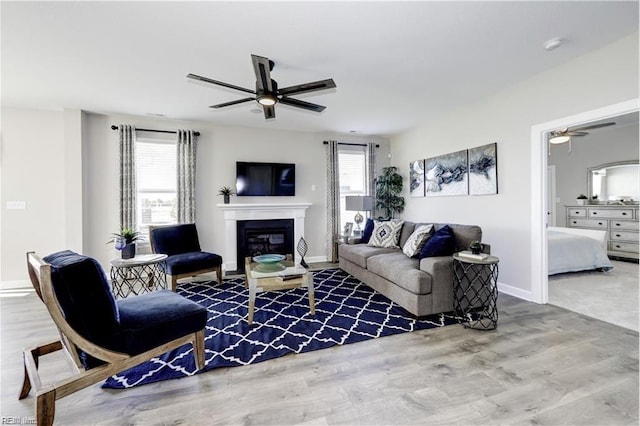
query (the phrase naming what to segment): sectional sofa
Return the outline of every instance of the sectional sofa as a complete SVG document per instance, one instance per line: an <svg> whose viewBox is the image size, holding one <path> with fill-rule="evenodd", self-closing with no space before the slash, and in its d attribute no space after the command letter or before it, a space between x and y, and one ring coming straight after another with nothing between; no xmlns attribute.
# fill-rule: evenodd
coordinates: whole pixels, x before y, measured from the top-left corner
<svg viewBox="0 0 640 426"><path fill-rule="evenodd" d="M409 238L417 225L426 224L404 221L399 240L399 248L389 248L371 247L364 243L354 244L340 244L338 248L339 264L340 268L392 300L414 315L419 317L453 310L453 259L451 255L420 258L407 257L401 249ZM468 249L470 243L475 240L482 241L482 231L479 226L455 224L433 223L435 232L447 225L453 232L455 243L452 252L456 252ZM485 251L489 253L489 246L485 244Z"/></svg>

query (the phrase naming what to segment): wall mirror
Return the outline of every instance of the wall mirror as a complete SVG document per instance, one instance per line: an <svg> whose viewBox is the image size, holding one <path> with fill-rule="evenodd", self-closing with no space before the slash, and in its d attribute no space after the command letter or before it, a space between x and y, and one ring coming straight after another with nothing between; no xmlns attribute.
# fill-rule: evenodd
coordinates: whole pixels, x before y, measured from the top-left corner
<svg viewBox="0 0 640 426"><path fill-rule="evenodd" d="M588 191L590 197L594 198L597 196L598 203L609 203L623 201L629 203L637 203L640 198L640 166L638 160L633 160L604 164L587 169Z"/></svg>

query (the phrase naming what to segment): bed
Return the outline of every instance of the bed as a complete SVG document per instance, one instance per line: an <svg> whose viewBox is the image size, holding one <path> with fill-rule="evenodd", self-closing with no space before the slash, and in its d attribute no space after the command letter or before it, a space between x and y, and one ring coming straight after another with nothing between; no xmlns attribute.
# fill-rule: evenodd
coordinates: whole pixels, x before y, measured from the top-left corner
<svg viewBox="0 0 640 426"><path fill-rule="evenodd" d="M547 228L548 240L548 274L552 275L569 272L573 272L589 270L607 271L612 269L613 267L607 255L606 245L607 243L607 232L603 231L582 229L553 227Z"/></svg>

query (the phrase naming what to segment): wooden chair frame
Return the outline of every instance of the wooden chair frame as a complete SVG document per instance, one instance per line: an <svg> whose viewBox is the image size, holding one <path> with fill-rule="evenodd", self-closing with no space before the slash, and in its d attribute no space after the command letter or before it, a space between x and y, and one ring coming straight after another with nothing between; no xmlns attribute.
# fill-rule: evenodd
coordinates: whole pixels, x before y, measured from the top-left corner
<svg viewBox="0 0 640 426"><path fill-rule="evenodd" d="M27 348L23 351L24 371L24 380L18 399L25 399L33 387L36 398L36 417L38 425L52 425L55 414L55 401L108 378L113 375L128 369L159 355L188 343L193 345L195 361L198 369L204 368L205 360L204 329L186 335L145 352L134 356L110 350L95 344L82 337L67 323L60 308L52 286L51 277L51 267L33 252L27 252L27 264L30 278L36 292L46 306L60 333L60 339L43 345ZM75 375L53 384L43 384L38 373L39 357L60 350L64 351L73 360L75 367ZM81 365L77 348L107 363L88 370Z"/></svg>
<svg viewBox="0 0 640 426"><path fill-rule="evenodd" d="M166 273L165 274L167 278L167 285L170 284L172 292L176 292L177 286L177 281L182 278L195 277L195 276L210 272L215 272L216 274L218 284L222 284L222 267L221 265L217 267L208 268L196 271L180 274L173 275ZM149 226L149 239L152 253L156 254L155 249L154 239L153 235L152 230L158 228L175 226L173 225L159 225L157 226Z"/></svg>

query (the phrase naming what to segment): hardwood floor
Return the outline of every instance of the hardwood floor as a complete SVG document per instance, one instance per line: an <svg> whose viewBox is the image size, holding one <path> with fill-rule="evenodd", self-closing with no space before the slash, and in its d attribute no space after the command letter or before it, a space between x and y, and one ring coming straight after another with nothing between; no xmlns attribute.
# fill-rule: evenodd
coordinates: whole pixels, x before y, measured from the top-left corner
<svg viewBox="0 0 640 426"><path fill-rule="evenodd" d="M619 425L638 424L638 333L549 305L538 305L500 294L498 303L500 314L497 330L486 332L465 329L459 325L398 335L297 355L291 355L246 367L222 368L187 378L167 381L125 390L106 390L96 385L60 400L56 403L56 424L67 425L105 424L273 425L292 424L314 425L355 424L530 424ZM30 420L34 415L34 396L22 401L16 400L22 378L21 347L55 338L56 332L42 304L32 292L24 296L8 297L5 291L0 298L1 332L1 395L0 415L5 424L15 418ZM42 359L43 380L64 376L66 361L56 354Z"/></svg>

